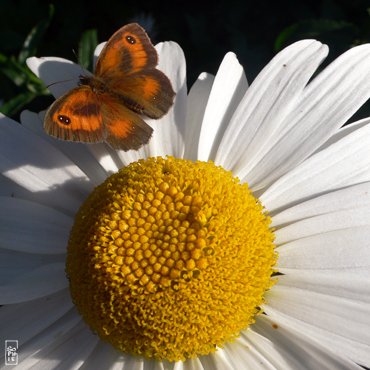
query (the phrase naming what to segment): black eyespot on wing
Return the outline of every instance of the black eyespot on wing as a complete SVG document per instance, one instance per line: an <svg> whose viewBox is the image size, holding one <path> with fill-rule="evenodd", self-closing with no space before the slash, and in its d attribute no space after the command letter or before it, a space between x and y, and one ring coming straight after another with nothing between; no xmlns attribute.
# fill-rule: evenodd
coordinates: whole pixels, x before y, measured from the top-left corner
<svg viewBox="0 0 370 370"><path fill-rule="evenodd" d="M136 40L133 36L130 35L126 36L126 38L127 42L131 44L135 44L136 42Z"/></svg>
<svg viewBox="0 0 370 370"><path fill-rule="evenodd" d="M67 125L71 124L71 120L68 116L64 115L58 115L58 121L63 124L66 125Z"/></svg>

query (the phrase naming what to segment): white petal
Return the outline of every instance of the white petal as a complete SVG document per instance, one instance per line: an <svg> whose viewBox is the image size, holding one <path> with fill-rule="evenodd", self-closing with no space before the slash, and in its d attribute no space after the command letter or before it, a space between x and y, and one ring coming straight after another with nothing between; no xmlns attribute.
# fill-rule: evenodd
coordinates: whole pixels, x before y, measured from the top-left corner
<svg viewBox="0 0 370 370"><path fill-rule="evenodd" d="M10 179L0 174L0 196L14 197L32 200L37 202L38 198L37 193L31 192L23 188ZM43 204L45 204L44 201ZM48 204L47 201L46 204Z"/></svg>
<svg viewBox="0 0 370 370"><path fill-rule="evenodd" d="M251 187L257 189L265 187L308 157L332 136L370 97L370 45L363 45L351 49L337 59L311 82L304 91L298 105L285 117L283 124L291 128L285 131L283 135L266 153L253 170L248 169L248 179Z"/></svg>
<svg viewBox="0 0 370 370"><path fill-rule="evenodd" d="M54 263L52 264L44 265L32 271L27 272L9 283L0 285L0 304L10 304L28 301L49 295L68 287L68 282L65 276L65 263Z"/></svg>
<svg viewBox="0 0 370 370"><path fill-rule="evenodd" d="M157 370L173 370L173 363L168 363L163 361L151 360L150 361L146 361L144 369ZM129 367L128 369L130 369Z"/></svg>
<svg viewBox="0 0 370 370"><path fill-rule="evenodd" d="M232 364L234 369L237 370L242 369L246 366L249 368L258 370L259 369L264 370L269 369L274 370L276 369L275 364L270 361L266 356L255 348L254 343L248 342L243 334L234 341L230 343L226 343L225 346L224 351L227 355L228 361Z"/></svg>
<svg viewBox="0 0 370 370"><path fill-rule="evenodd" d="M28 66L44 83L55 98L58 98L73 88L77 86L80 75L86 75L90 73L80 66L66 59L55 57L45 57L39 58L35 57L31 57L26 60Z"/></svg>
<svg viewBox="0 0 370 370"><path fill-rule="evenodd" d="M73 219L68 216L53 209L30 201L6 197L0 197L0 236L1 244L4 248L31 253L35 253L56 254L65 253L70 230L73 224Z"/></svg>
<svg viewBox="0 0 370 370"><path fill-rule="evenodd" d="M101 145L103 144L89 144L74 142L70 142L63 140L59 140L46 134L43 128L43 119L45 111L38 114L28 111L23 111L20 116L20 120L23 126L29 129L38 135L38 136L47 141L57 148L83 171L90 180L94 186L96 186L103 182L109 174L100 164L100 158L95 158L91 151L89 149L90 146Z"/></svg>
<svg viewBox="0 0 370 370"><path fill-rule="evenodd" d="M306 289L277 285L271 290L267 296L268 305L273 308L298 319L313 324L330 331L360 342L370 344L370 325L369 320L370 308L370 304L355 301L332 295L315 292Z"/></svg>
<svg viewBox="0 0 370 370"><path fill-rule="evenodd" d="M120 368L123 370L145 370L149 369L152 370L153 368L153 362L149 360L149 361L144 358L140 356L125 356L124 363L122 367Z"/></svg>
<svg viewBox="0 0 370 370"><path fill-rule="evenodd" d="M158 140L158 141L162 140L160 138L154 139L154 131L149 143L137 150L130 150L126 152L119 150L116 153L119 159L121 164L117 167L120 168L124 167L132 163L138 161L138 160L150 157L154 155L155 154L151 154L154 153L152 149L149 145L154 145L154 143L150 144L154 140ZM149 123L152 128L153 126L151 119ZM159 120L157 123L160 124Z"/></svg>
<svg viewBox="0 0 370 370"><path fill-rule="evenodd" d="M18 252L12 250L0 248L0 280L2 285L10 285L17 280L19 276L22 276L45 265L53 264L57 263L61 264L65 264L65 254L41 254Z"/></svg>
<svg viewBox="0 0 370 370"><path fill-rule="evenodd" d="M370 182L366 182L360 184L351 186L331 192L327 193L304 202L299 203L278 213L273 215L272 220L271 227L281 227L296 221L319 215L328 214L335 211L356 209L363 207L370 207Z"/></svg>
<svg viewBox="0 0 370 370"><path fill-rule="evenodd" d="M218 348L216 352L210 354L205 356L200 356L199 359L201 362L204 369L225 370L237 370L228 360L225 353L223 349L219 348Z"/></svg>
<svg viewBox="0 0 370 370"><path fill-rule="evenodd" d="M221 142L216 158L216 162L233 171L235 175L245 175L245 170L255 165L261 154L270 148L272 143L286 128L282 124L285 117L299 102L299 98L307 82L314 72L321 61L327 54L327 47L314 40L305 40L296 43L283 50L266 66L253 82L235 112Z"/></svg>
<svg viewBox="0 0 370 370"><path fill-rule="evenodd" d="M95 49L94 52L94 58L93 62L94 66L95 67L97 60L102 50L106 43L107 42L103 42L99 44L98 44Z"/></svg>
<svg viewBox="0 0 370 370"><path fill-rule="evenodd" d="M57 209L63 213L69 216L74 216L76 209L80 206L83 199L82 197L80 202L73 202L73 206L66 210L65 207L69 202L63 202L63 193L61 199L57 198L56 194L59 190L51 191L45 191L47 190L39 191L31 191L23 187L12 180L4 176L0 175L0 196L10 197L14 198L27 200L50 207Z"/></svg>
<svg viewBox="0 0 370 370"><path fill-rule="evenodd" d="M20 122L22 126L30 130L34 133L41 137L41 138L48 139L50 138L53 143L57 143L58 141L54 138L53 138L46 134L43 128L43 119L45 115L45 111L40 112L39 114L37 113L32 112L28 110L25 110L21 112L20 117Z"/></svg>
<svg viewBox="0 0 370 370"><path fill-rule="evenodd" d="M117 351L107 343L99 342L95 349L84 363L80 370L87 369L94 369L99 370L103 367L108 370L120 370L118 369L127 370L208 370L210 367L203 367L200 358L189 359L184 362L181 361L177 362L173 362L152 360L139 356L135 356Z"/></svg>
<svg viewBox="0 0 370 370"><path fill-rule="evenodd" d="M98 144L88 145L87 148L106 172L107 174L111 174L117 172L122 166L122 162L115 151L108 144L104 143L96 143Z"/></svg>
<svg viewBox="0 0 370 370"><path fill-rule="evenodd" d="M23 361L18 368L23 370L30 369L54 370L57 368L61 370L78 370L82 364L84 360L91 352L99 339L86 327L85 323L80 322L68 332L62 335L57 335L53 340L39 348L28 358Z"/></svg>
<svg viewBox="0 0 370 370"><path fill-rule="evenodd" d="M279 245L296 240L314 235L323 234L343 229L350 229L357 228L361 226L368 226L370 229L370 207L366 206L359 208L342 210L312 217L295 222L280 229L274 232L275 238L275 243Z"/></svg>
<svg viewBox="0 0 370 370"><path fill-rule="evenodd" d="M264 305L263 308L267 315L280 326L282 324L308 336L312 337L313 341L321 343L328 348L337 353L338 357L341 355L349 358L355 362L366 365L370 364L370 327L369 323L370 305L328 295L287 287L283 287L276 285L266 296L268 304Z"/></svg>
<svg viewBox="0 0 370 370"><path fill-rule="evenodd" d="M199 139L203 119L214 80L214 76L206 73L201 73L191 88L188 95L188 97L185 137L185 147L184 158L192 160L196 160L198 155Z"/></svg>
<svg viewBox="0 0 370 370"><path fill-rule="evenodd" d="M356 130L370 123L370 118L364 118L364 119L354 122L351 123L343 127L342 127L333 135L319 148L318 148L316 152L318 152L328 147L346 136Z"/></svg>
<svg viewBox="0 0 370 370"><path fill-rule="evenodd" d="M354 301L370 303L370 268L361 269L355 268L348 268L344 269L339 267L325 270L321 268L307 270L283 268L279 267L279 272L285 274L278 277L278 285L283 286L294 287L303 290L308 290L329 295L333 295Z"/></svg>
<svg viewBox="0 0 370 370"><path fill-rule="evenodd" d="M202 123L199 141L198 154L198 159L204 161L214 158L224 132L230 120L233 113L247 90L248 85L243 68L238 61L234 53L229 52L225 56L216 75L207 104Z"/></svg>
<svg viewBox="0 0 370 370"><path fill-rule="evenodd" d="M294 330L288 325L280 321L276 321L266 316L259 316L255 325L251 328L258 334L255 334L251 331L247 336L253 340L253 344L262 351L278 369L305 370L309 369L314 370L318 369L323 370L341 369L346 370L352 369L357 370L362 369L351 361L345 358L342 353L332 351L311 338L303 331ZM259 333L263 337L257 337ZM262 340L264 336L268 340Z"/></svg>
<svg viewBox="0 0 370 370"><path fill-rule="evenodd" d="M156 121L153 125L154 130L158 130L158 137L161 137L161 147L158 154L162 156L168 154L179 158L182 157L184 149L184 135L186 119L187 90L186 79L186 63L183 51L179 45L174 42L164 42L156 45L156 49L159 57L158 69L165 73L171 82L176 95L173 107L170 110L161 120L161 122ZM153 138L155 141L155 132Z"/></svg>
<svg viewBox="0 0 370 370"><path fill-rule="evenodd" d="M37 336L41 332L50 328L53 323L58 322L64 325L62 318L73 308L68 289L66 289L55 294L44 297L24 303L1 306L0 313L0 338L14 338L18 339L21 345ZM80 318L73 309L74 323ZM65 330L67 332L71 326L67 326ZM0 356L3 355L3 351L1 351Z"/></svg>
<svg viewBox="0 0 370 370"><path fill-rule="evenodd" d="M92 184L83 172L71 161L53 146L32 132L4 116L0 116L0 167L2 174L29 191L38 193L41 199L45 193L55 193L53 198L51 198L50 206L61 208L69 212L74 212L81 202L92 189Z"/></svg>
<svg viewBox="0 0 370 370"><path fill-rule="evenodd" d="M30 323L26 323L26 328L29 329L30 334L28 333L29 338L26 340L20 340L19 361L21 368L28 369L39 362L39 353L43 348L48 346L60 337L73 333L75 326L81 324L81 318L73 308L59 318L58 317L46 327L41 321L42 317L35 318L38 325L37 327ZM32 336L29 335L32 333Z"/></svg>
<svg viewBox="0 0 370 370"><path fill-rule="evenodd" d="M166 361L160 361L148 359L141 356L134 356L127 353L123 353L116 350L110 345L103 342L99 342L81 367L80 370L86 369L99 370L103 368L107 370L188 370L192 369L203 370L203 367L190 367L187 365L183 367L182 362L174 363L170 363ZM194 361L190 361L191 364Z"/></svg>
<svg viewBox="0 0 370 370"><path fill-rule="evenodd" d="M141 158L146 158L150 156L160 156L171 155L179 158L182 157L184 149L184 135L186 115L186 102L187 98L186 75L186 67L185 58L182 50L179 45L174 42L166 42L155 45L159 56L159 60L158 69L165 73L170 80L173 88L176 94L174 103L167 114L158 120L149 119L145 121L154 129L152 137L149 142L137 151L132 150L127 152L119 151L117 153L125 166L126 165Z"/></svg>
<svg viewBox="0 0 370 370"><path fill-rule="evenodd" d="M278 211L280 208L294 205L303 200L309 199L320 194L353 185L362 182L370 181L370 124L356 130L322 151L317 153L308 159L274 183L260 198L265 207L271 212Z"/></svg>
<svg viewBox="0 0 370 370"><path fill-rule="evenodd" d="M196 358L188 359L184 362L176 362L173 370L208 370L204 368L199 358L197 356Z"/></svg>
<svg viewBox="0 0 370 370"><path fill-rule="evenodd" d="M138 159L146 158L151 156L149 153L149 145L152 140L155 140L153 139L154 135L154 132L149 143L143 146L137 150L131 150L127 151L117 150L116 154L121 164L117 164L118 169L128 165L133 162L140 160ZM151 121L147 122L150 120L145 120L151 127L153 126Z"/></svg>
<svg viewBox="0 0 370 370"><path fill-rule="evenodd" d="M273 365L273 369L296 370L297 362L295 359L294 353L284 351L281 345L278 347L280 343L276 344L263 335L257 332L258 328L257 326L261 317L257 317L257 324L255 324L251 327L246 330L242 331L240 336L237 340L243 343L245 347L250 349L250 352L259 353L270 366Z"/></svg>
<svg viewBox="0 0 370 370"><path fill-rule="evenodd" d="M110 344L100 341L99 341L89 357L85 360L83 364L79 369L80 370L100 369L111 370L123 370L125 369L140 370L144 369L144 364L147 360L136 356L132 356L126 353L120 352L113 348Z"/></svg>
<svg viewBox="0 0 370 370"><path fill-rule="evenodd" d="M286 268L315 269L363 268L370 268L370 226L360 226L339 230L329 231L322 234L317 234L290 242L283 245L278 248L278 267Z"/></svg>
<svg viewBox="0 0 370 370"><path fill-rule="evenodd" d="M98 370L102 369L107 370L119 370L124 369L123 361L126 355L115 350L110 344L100 341L99 341L92 352L88 358L84 360L83 365L78 370Z"/></svg>

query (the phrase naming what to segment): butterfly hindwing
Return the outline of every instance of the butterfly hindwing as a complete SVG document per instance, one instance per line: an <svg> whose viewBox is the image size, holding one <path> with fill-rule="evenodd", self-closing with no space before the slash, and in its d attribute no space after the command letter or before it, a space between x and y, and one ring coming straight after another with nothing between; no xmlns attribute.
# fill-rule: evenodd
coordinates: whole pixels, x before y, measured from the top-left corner
<svg viewBox="0 0 370 370"><path fill-rule="evenodd" d="M73 141L82 141L91 143L104 141L104 131L102 123L102 118L101 105L97 95L93 92L89 86L80 86L70 91L55 101L48 110L44 119L44 130L50 135L64 140Z"/></svg>
<svg viewBox="0 0 370 370"><path fill-rule="evenodd" d="M126 107L118 100L110 96L101 95L101 106L103 117L103 121L105 141L109 143L114 149L122 149L126 151L132 149L136 150L148 142L152 134L153 130L148 124L144 122L140 116Z"/></svg>
<svg viewBox="0 0 370 370"><path fill-rule="evenodd" d="M138 113L143 114L151 118L158 119L168 112L169 108L172 106L175 94L169 80L162 72L157 69L152 69L127 77L127 78L107 80L107 85L111 91L113 91L122 98L126 106Z"/></svg>

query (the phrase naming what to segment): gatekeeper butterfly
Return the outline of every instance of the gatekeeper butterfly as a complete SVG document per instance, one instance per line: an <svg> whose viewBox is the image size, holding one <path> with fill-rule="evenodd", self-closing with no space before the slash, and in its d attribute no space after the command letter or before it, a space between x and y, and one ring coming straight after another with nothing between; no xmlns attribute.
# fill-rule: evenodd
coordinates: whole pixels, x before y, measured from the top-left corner
<svg viewBox="0 0 370 370"><path fill-rule="evenodd" d="M78 86L56 100L47 111L44 121L44 129L48 134L64 140L92 143L105 141L114 148L126 150L137 149L150 140L153 129L141 118L141 114L149 118L157 119L166 114L172 105L175 94L170 81L165 74L156 68L158 61L158 55L144 29L135 22L124 26L114 33L105 45L98 57L94 74L89 76L80 76Z"/></svg>

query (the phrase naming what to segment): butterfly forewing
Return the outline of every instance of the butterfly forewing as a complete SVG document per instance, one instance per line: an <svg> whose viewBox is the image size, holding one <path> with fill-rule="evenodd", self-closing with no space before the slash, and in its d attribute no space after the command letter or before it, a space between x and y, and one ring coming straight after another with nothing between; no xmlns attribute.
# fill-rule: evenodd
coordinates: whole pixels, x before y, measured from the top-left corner
<svg viewBox="0 0 370 370"><path fill-rule="evenodd" d="M169 80L164 73L155 68L158 61L157 53L144 30L137 24L131 24L121 28L112 36L103 49L100 55L97 63L96 72L97 77L102 78L109 90L120 96L122 101L127 107L136 112L156 119L161 117L168 112L169 108L172 106L175 93Z"/></svg>
<svg viewBox="0 0 370 370"><path fill-rule="evenodd" d="M155 68L158 62L158 58L157 53L143 28L136 23L132 23L123 27L114 33L105 45L97 61L95 72L96 75L104 79L120 74L120 77L131 75L148 68Z"/></svg>
<svg viewBox="0 0 370 370"><path fill-rule="evenodd" d="M99 100L96 94L87 86L81 86L74 89L55 101L47 111L44 121L44 129L49 135L57 137L61 139L70 141L99 142L104 141L104 132L102 124L102 114Z"/></svg>

